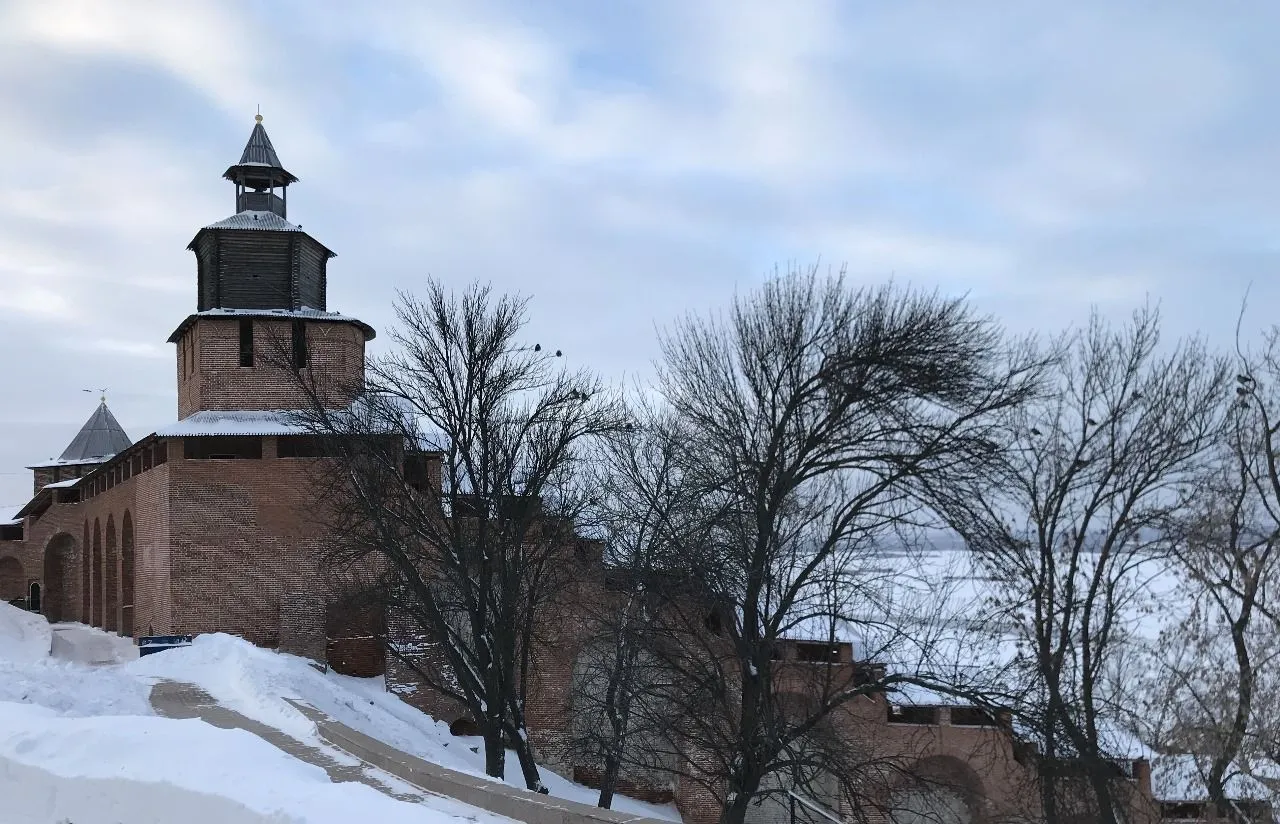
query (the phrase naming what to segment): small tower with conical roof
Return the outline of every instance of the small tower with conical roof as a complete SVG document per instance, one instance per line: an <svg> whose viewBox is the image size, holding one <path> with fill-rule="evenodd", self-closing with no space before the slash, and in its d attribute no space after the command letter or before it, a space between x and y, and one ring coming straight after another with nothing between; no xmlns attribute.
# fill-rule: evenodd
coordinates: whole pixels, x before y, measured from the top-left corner
<svg viewBox="0 0 1280 824"><path fill-rule="evenodd" d="M238 162L227 169L223 177L236 185L236 214L200 229L187 248L196 255L198 271L198 311L217 309L254 310L326 310L327 298L327 263L335 254L287 219L287 188L298 179L283 167L259 116Z"/></svg>
<svg viewBox="0 0 1280 824"><path fill-rule="evenodd" d="M262 114L255 115L255 125L238 163L228 168L222 177L236 184L236 212L261 211L270 212L282 218L287 218L287 188L289 184L297 182L297 178L283 168L263 124Z"/></svg>
<svg viewBox="0 0 1280 824"><path fill-rule="evenodd" d="M200 229L188 246L197 260L197 308L168 338L178 346L179 419L201 412L300 409L305 403L295 377L281 370L325 369L324 374L312 371L311 377L327 378L335 386L355 386L363 379L365 342L375 336L371 326L327 310L327 266L334 253L287 219L287 189L299 179L284 168L259 115L238 162L228 168L222 176L235 185L236 213Z"/></svg>
<svg viewBox="0 0 1280 824"><path fill-rule="evenodd" d="M113 456L125 450L133 443L108 407L104 396L99 405L58 458L38 465L27 467L34 471L34 492L38 492L47 485L82 477Z"/></svg>

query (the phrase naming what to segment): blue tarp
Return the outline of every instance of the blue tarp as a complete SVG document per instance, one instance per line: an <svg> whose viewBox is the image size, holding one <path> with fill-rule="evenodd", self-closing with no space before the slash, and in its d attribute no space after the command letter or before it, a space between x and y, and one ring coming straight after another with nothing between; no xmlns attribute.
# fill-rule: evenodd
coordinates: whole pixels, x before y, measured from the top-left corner
<svg viewBox="0 0 1280 824"><path fill-rule="evenodd" d="M194 636L190 635L172 635L170 636L143 636L138 639L139 655L143 656L168 649L190 645Z"/></svg>

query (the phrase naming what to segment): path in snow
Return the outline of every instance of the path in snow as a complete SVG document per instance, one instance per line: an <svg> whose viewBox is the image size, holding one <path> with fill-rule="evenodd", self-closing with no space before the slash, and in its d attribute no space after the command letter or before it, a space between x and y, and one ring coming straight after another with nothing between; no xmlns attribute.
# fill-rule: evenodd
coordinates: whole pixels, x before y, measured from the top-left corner
<svg viewBox="0 0 1280 824"><path fill-rule="evenodd" d="M377 811L377 820L443 823L446 817L495 824L508 819L438 794L434 784L421 788L323 738L302 705L403 755L459 772L486 792L501 794L520 782L518 770L504 782L484 776L481 740L450 735L448 726L415 709L385 689L383 678L359 679L318 671L312 662L221 634L199 636L193 645L139 658L132 639L79 624L48 624L44 617L0 602L0 797L15 792L35 805L50 793L65 802L56 815L43 807L15 820L37 822L57 820L165 822L173 817L140 817L154 787L163 787L173 811L191 824L252 819L230 815L196 817L186 814L201 794L240 804L257 815L285 814L308 824L361 820ZM543 768L543 778L553 796L583 802L595 811L596 792ZM617 796L615 808L627 818L652 817L680 821L674 805L655 805ZM192 685L199 693L165 697L165 688L152 699L152 687L163 681ZM549 805L564 817L553 797L536 806ZM3 817L7 823L16 809L7 803Z"/></svg>
<svg viewBox="0 0 1280 824"><path fill-rule="evenodd" d="M274 728L219 705L213 697L193 684L159 680L151 689L150 700L157 713L163 717L178 719L195 718L222 729L241 729L253 733L282 751L304 762L321 767L334 783L355 782L363 784L401 801L418 802L423 800L422 794L396 792L384 781L380 781L361 763L343 764L319 747L306 744Z"/></svg>
<svg viewBox="0 0 1280 824"><path fill-rule="evenodd" d="M299 701L393 749L435 764L505 786L524 789L519 770L509 769L506 781L492 779L484 774L483 742L478 737L454 737L446 725L415 709L385 689L382 678L361 679L320 672L306 659L253 646L244 640L220 633L197 636L191 646L172 649L128 663L117 669L153 683L159 680L196 684L218 704L308 745L325 746L317 736L316 724L287 699ZM570 781L543 766L542 777L552 795L594 806L599 792ZM651 804L616 795L614 808L633 816L681 820L675 806Z"/></svg>
<svg viewBox="0 0 1280 824"><path fill-rule="evenodd" d="M419 788L475 806L494 814L526 822L574 824L664 824L661 820L583 803L546 794L540 794L446 768L405 753L363 734L301 702L286 699L314 723L322 740Z"/></svg>
<svg viewBox="0 0 1280 824"><path fill-rule="evenodd" d="M284 699L315 724L325 745L307 744L267 725L218 704L217 700L194 684L159 679L152 689L150 699L159 716L177 719L198 719L217 728L249 731L288 755L323 769L333 783L358 782L400 801L420 803L428 799L437 804L458 804L461 812L473 807L519 821L573 821L600 824L663 824L656 820L614 810L603 810L588 804L530 792L426 762L361 733L299 701ZM406 791L397 792L393 785L403 782Z"/></svg>

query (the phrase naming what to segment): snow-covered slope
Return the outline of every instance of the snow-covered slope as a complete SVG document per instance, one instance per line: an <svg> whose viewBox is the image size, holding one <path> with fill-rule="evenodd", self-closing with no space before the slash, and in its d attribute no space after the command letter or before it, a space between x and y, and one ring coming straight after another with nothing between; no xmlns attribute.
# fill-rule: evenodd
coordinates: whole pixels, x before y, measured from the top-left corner
<svg viewBox="0 0 1280 824"><path fill-rule="evenodd" d="M157 718L148 700L152 684L161 679L193 683L228 708L280 730L306 744L322 747L313 725L284 699L295 698L385 743L451 769L482 776L483 760L479 739L451 737L447 727L384 691L381 679L356 679L318 671L305 659L264 650L229 635L201 635L192 646L138 658L107 633L77 625L48 626L43 617L0 603L0 821L170 821L174 816L148 817L150 808L164 801L185 810L208 807L207 817L180 816L190 824L212 821L281 822L411 821L441 823L447 819L466 818L489 824L507 820L446 799L429 797L421 803L400 802L358 783L333 784L323 770L292 758L249 732L220 729L198 721ZM544 781L555 796L594 804L595 792L544 770ZM680 820L674 808L618 798L614 809L635 814ZM510 784L521 787L513 757ZM73 643L57 644L63 634ZM50 657L51 647L65 658Z"/></svg>
<svg viewBox="0 0 1280 824"><path fill-rule="evenodd" d="M123 670L141 679L164 679L197 684L223 705L302 740L318 740L313 724L284 698L301 700L340 722L400 750L448 768L484 777L483 743L477 738L451 736L447 727L386 691L381 678L361 679L317 671L306 659L259 648L230 635L210 634L197 637L190 647L174 649L124 665ZM542 768L543 780L551 795L594 805L598 793ZM680 820L674 806L650 804L618 795L613 804L615 810L649 817ZM508 759L507 784L524 787L513 753Z"/></svg>
<svg viewBox="0 0 1280 824"><path fill-rule="evenodd" d="M22 778L0 792L0 821L60 821L148 821L221 822L231 808L234 821L319 822L375 821L400 823L444 822L452 817L422 805L400 802L358 783L333 784L323 769L295 760L248 731L220 729L194 720L174 720L151 717L66 717L46 708L0 703L0 764L19 765L13 773L0 766L0 787L9 773ZM494 823L506 820L480 814Z"/></svg>

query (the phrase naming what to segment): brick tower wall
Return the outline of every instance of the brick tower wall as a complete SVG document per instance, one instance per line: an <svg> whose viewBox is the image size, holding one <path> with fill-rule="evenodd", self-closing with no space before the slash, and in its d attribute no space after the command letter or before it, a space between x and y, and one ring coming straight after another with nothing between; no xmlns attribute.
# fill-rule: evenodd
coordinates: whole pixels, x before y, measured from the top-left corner
<svg viewBox="0 0 1280 824"><path fill-rule="evenodd" d="M317 459L276 459L275 438L264 438L263 459L191 460L176 457L170 461L170 488L172 632L186 634L220 631L241 635L256 644L269 647L296 644L298 653L315 657L322 656L328 581L321 573L320 558L329 545L324 534L323 518L314 516ZM171 453L180 451L180 442L175 439Z"/></svg>
<svg viewBox="0 0 1280 824"><path fill-rule="evenodd" d="M177 342L178 416L180 420L200 410L301 409L310 405L291 370L292 323L288 320L253 318L254 366L240 366L240 319L235 317L201 318L191 325ZM304 378L314 380L337 406L345 401L347 391L362 384L364 364L364 333L354 322L305 322L309 359Z"/></svg>

